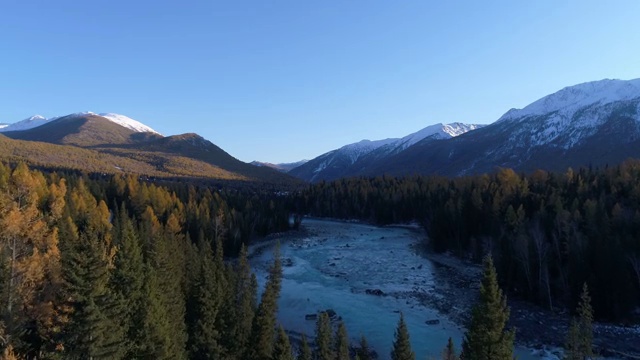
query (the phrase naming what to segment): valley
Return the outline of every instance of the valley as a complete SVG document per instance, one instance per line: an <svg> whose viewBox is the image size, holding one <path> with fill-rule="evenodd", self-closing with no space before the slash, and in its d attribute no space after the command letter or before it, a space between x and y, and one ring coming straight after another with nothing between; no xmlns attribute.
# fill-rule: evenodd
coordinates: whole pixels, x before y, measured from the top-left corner
<svg viewBox="0 0 640 360"><path fill-rule="evenodd" d="M297 233L273 237L250 247L249 256L262 287L266 280L268 265L273 262L272 253L276 241L280 241L280 252L284 261L282 290L279 302L278 320L298 338L302 332L313 339L315 322L304 319L306 315L332 308L348 325L349 334L355 345L363 334L383 360L390 351L393 340L393 327L401 310L405 316L417 358L437 358L450 336L459 349L472 306L478 294L481 269L475 264L424 249L422 241L425 234L416 226L378 227L360 223L309 218L303 220L302 230ZM512 309L510 326L517 327L517 357L524 360L543 359L553 360L563 358L561 350L570 320L566 313L556 314L513 298L509 303ZM620 354L640 354L640 349L634 341L640 336L640 327L619 327L597 323L595 342L600 352L608 354L607 359L621 359ZM372 290L381 291L378 296L370 294Z"/></svg>

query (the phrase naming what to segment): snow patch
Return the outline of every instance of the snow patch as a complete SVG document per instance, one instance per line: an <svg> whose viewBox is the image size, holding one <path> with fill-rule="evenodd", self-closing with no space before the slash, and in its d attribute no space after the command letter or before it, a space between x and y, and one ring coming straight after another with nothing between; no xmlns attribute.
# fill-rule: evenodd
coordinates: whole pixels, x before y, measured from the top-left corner
<svg viewBox="0 0 640 360"><path fill-rule="evenodd" d="M41 115L35 115L21 121L15 123L2 126L0 124L0 132L17 131L22 131L32 129L38 127L55 120L64 117L73 117L90 115L94 115L102 117L112 122L136 132L149 132L159 134L161 134L148 126L143 124L140 122L123 115L111 113L105 113L97 114L90 111L83 112L79 112L63 116L58 116L50 118L47 118Z"/></svg>

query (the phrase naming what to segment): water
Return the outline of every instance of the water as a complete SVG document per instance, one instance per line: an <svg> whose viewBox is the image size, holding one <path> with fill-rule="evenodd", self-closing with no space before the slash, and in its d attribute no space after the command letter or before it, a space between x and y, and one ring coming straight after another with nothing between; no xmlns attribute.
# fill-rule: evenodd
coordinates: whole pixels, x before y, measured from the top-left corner
<svg viewBox="0 0 640 360"><path fill-rule="evenodd" d="M402 296L403 292L416 291L434 291L433 264L413 250L413 245L420 241L420 235L411 229L401 228L382 228L361 224L305 219L303 224L311 232L308 237L281 242L281 253L285 263L279 306L278 320L287 329L313 336L315 321L305 320L305 315L332 308L343 319L353 342L363 334L382 359L389 358L395 330L401 311L410 331L412 347L418 360L439 357L450 336L459 348L464 330L435 310L421 304L416 300ZM274 243L258 245L250 248L251 263L262 287L265 283L268 267L271 262ZM386 293L399 294L398 299L394 296L378 296L366 294L366 289L379 289ZM540 359L526 349L518 349L518 359ZM426 320L439 320L438 325L426 325Z"/></svg>

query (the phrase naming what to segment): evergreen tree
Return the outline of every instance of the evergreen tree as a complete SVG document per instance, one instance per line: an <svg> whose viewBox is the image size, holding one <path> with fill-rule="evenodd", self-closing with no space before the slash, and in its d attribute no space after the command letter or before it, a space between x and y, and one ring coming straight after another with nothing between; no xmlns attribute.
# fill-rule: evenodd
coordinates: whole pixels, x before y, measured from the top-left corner
<svg viewBox="0 0 640 360"><path fill-rule="evenodd" d="M253 320L250 346L249 346L247 359L252 360L270 360L273 354L273 345L275 337L275 330L277 310L277 301L280 293L282 273L282 266L278 245L274 251L274 261L269 270L269 277L265 289Z"/></svg>
<svg viewBox="0 0 640 360"><path fill-rule="evenodd" d="M371 351L365 336L363 334L360 339L359 348L357 352L357 354L361 360L371 360Z"/></svg>
<svg viewBox="0 0 640 360"><path fill-rule="evenodd" d="M274 360L294 360L294 355L293 357L292 349L289 338L282 326L280 326L277 335L272 358Z"/></svg>
<svg viewBox="0 0 640 360"><path fill-rule="evenodd" d="M335 348L334 350L336 354L336 360L349 360L349 341L347 332L346 327L343 322L340 322L337 332L335 340Z"/></svg>
<svg viewBox="0 0 640 360"><path fill-rule="evenodd" d="M200 264L200 274L197 287L197 297L195 303L195 322L190 341L191 345L191 357L195 359L214 359L223 358L223 349L221 345L221 341L222 335L221 330L216 323L222 302L220 283L223 269L220 269L214 261L210 247L205 241L200 250L202 257Z"/></svg>
<svg viewBox="0 0 640 360"><path fill-rule="evenodd" d="M226 337L225 345L229 349L230 355L235 357L240 358L248 343L251 332L252 324L257 305L257 280L250 267L247 256L247 248L243 244L239 255L238 264L230 274L235 274L231 286L234 290L230 297L232 301L227 305L225 310L229 326L231 336Z"/></svg>
<svg viewBox="0 0 640 360"><path fill-rule="evenodd" d="M592 343L593 339L593 311L591 305L591 299L588 290L587 284L584 283L577 310L578 314L578 319L572 319L571 325L567 336L566 351L567 349L566 359L571 360L584 360L593 357Z"/></svg>
<svg viewBox="0 0 640 360"><path fill-rule="evenodd" d="M315 336L316 334L316 346L314 358L317 360L334 360L334 355L332 349L332 330L329 317L326 312L321 312L317 318Z"/></svg>
<svg viewBox="0 0 640 360"><path fill-rule="evenodd" d="M489 255L484 258L483 275L478 303L472 308L471 321L463 341L461 357L466 360L513 360L513 344L516 332L505 330L509 315L509 309L506 303L506 299L498 285L496 272L492 259Z"/></svg>
<svg viewBox="0 0 640 360"><path fill-rule="evenodd" d="M392 360L415 360L415 353L412 351L410 341L410 336L402 313L401 312L400 317L394 337L393 348L390 355Z"/></svg>
<svg viewBox="0 0 640 360"><path fill-rule="evenodd" d="M70 323L65 332L65 357L75 359L117 359L123 356L122 351L125 347L123 331L113 316L113 310L116 302L108 288L109 276L108 261L105 257L107 251L103 242L95 236L94 232L88 231L81 234L77 243L64 248L63 259L63 275L65 282L66 294L70 300L68 305L71 310L69 315Z"/></svg>
<svg viewBox="0 0 640 360"><path fill-rule="evenodd" d="M142 316L144 276L144 264L141 243L131 220L128 216L124 204L120 210L114 228L114 241L118 250L114 258L114 267L109 286L119 304L122 311L116 318L119 322L127 340L126 348L127 358L134 358L140 351L141 342L138 335L143 321Z"/></svg>
<svg viewBox="0 0 640 360"><path fill-rule="evenodd" d="M170 350L171 344L171 338L173 335L173 330L166 315L166 311L162 299L161 290L155 268L148 264L145 264L145 280L143 288L143 299L141 319L142 323L137 336L140 342L136 358L147 360L170 360L174 357Z"/></svg>
<svg viewBox="0 0 640 360"><path fill-rule="evenodd" d="M313 358L312 352L307 340L306 335L303 334L302 336L300 349L299 347L298 351L298 355L296 359L297 360L312 360Z"/></svg>
<svg viewBox="0 0 640 360"><path fill-rule="evenodd" d="M451 337L449 337L447 345L442 354L442 360L458 360L458 356L456 354L455 347Z"/></svg>

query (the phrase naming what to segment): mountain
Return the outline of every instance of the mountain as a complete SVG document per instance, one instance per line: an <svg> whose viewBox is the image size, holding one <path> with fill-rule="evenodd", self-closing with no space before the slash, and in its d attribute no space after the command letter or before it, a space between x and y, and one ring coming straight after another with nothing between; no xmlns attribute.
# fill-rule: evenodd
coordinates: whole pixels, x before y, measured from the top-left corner
<svg viewBox="0 0 640 360"><path fill-rule="evenodd" d="M135 120L123 115L111 113L96 114L90 111L88 112L83 112L71 114L64 116L54 117L48 119L40 115L35 115L16 123L10 124L4 128L0 128L0 132L21 131L32 129L64 117L69 118L93 116L99 116L112 122L136 132L144 132L159 133L147 126Z"/></svg>
<svg viewBox="0 0 640 360"><path fill-rule="evenodd" d="M280 185L289 185L299 183L290 176L270 168L254 166L240 161L227 153L209 141L196 134L186 134L164 137L150 127L123 115L86 112L48 119L38 115L9 126L0 134L0 159L12 161L23 161L39 166L75 169L108 173L132 173L160 177L183 177L265 183Z"/></svg>
<svg viewBox="0 0 640 360"><path fill-rule="evenodd" d="M430 126L401 138L392 138L374 141L366 140L344 146L340 148L321 155L289 171L291 175L310 181L331 180L342 177L359 175L366 172L377 164L385 161L389 157L402 152L419 142L449 139L482 127L484 125L473 125L458 123L440 124Z"/></svg>
<svg viewBox="0 0 640 360"><path fill-rule="evenodd" d="M282 163L274 164L266 162L254 161L253 160L250 164L257 166L263 167L269 167L285 173L296 167L300 166L309 161L307 160L302 160L297 162L289 163Z"/></svg>
<svg viewBox="0 0 640 360"><path fill-rule="evenodd" d="M640 79L624 81L607 79L568 87L540 99L521 109L511 109L493 124L445 141L435 142L421 141L401 152L385 159L364 171L361 175L375 175L385 173L396 175L415 173L460 176L494 171L499 167L508 167L520 171L530 172L539 169L554 171L564 171L569 167L592 166L602 166L619 163L630 157L640 158Z"/></svg>
<svg viewBox="0 0 640 360"><path fill-rule="evenodd" d="M130 127L126 127L103 116L91 113L78 113L51 119L40 118L33 121L34 117L12 125L2 130L4 135L13 139L45 142L63 145L73 145L86 147L110 144L117 144L134 143L138 138L160 135L151 129L143 125L137 128L152 130L148 132L140 133ZM6 129L24 129L8 131ZM33 127L34 122L39 125Z"/></svg>
<svg viewBox="0 0 640 360"><path fill-rule="evenodd" d="M43 125L48 122L48 119L40 115L35 115L28 118L18 122L11 124L7 124L4 127L0 128L0 132L11 131L19 131L26 130L37 127Z"/></svg>

